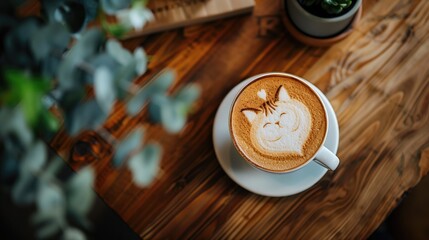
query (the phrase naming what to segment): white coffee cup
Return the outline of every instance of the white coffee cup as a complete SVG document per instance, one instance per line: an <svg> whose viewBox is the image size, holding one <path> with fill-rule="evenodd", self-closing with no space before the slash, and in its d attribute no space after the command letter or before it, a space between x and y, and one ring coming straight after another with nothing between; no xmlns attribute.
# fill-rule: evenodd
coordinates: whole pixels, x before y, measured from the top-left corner
<svg viewBox="0 0 429 240"><path fill-rule="evenodd" d="M230 127L230 134L235 147L238 153L251 165L259 169L270 172L277 173L285 173L295 171L307 165L312 161L314 161L329 170L334 170L338 167L339 163L339 158L332 152L324 146L327 136L329 123L330 119L326 116L328 115L325 104L323 102L320 95L312 88L306 80L300 77L291 74L285 73L272 72L258 75L250 78L252 80L238 92L231 106L230 113L229 121ZM236 142L235 136L233 131L231 127L231 117L233 109L234 104L243 90L247 86L260 79L264 77L268 77L270 76L276 76L283 77L292 78L299 81L307 86L314 94L319 100L322 105L325 114L326 124L326 130L324 135L323 140L315 154L303 163L298 166L294 168L280 171L264 168L259 166L251 159L245 154L241 151Z"/></svg>

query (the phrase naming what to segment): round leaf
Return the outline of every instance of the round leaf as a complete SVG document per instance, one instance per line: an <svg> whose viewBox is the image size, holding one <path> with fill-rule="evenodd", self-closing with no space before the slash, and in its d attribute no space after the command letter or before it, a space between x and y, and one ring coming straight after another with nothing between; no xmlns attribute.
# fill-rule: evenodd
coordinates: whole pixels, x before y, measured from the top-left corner
<svg viewBox="0 0 429 240"><path fill-rule="evenodd" d="M109 39L106 44L106 49L109 54L117 60L120 64L125 65L129 64L132 60L133 62L133 57L131 53L129 51L122 47L122 46L117 40L113 39Z"/></svg>
<svg viewBox="0 0 429 240"><path fill-rule="evenodd" d="M4 137L11 133L15 134L18 138L20 142L24 147L29 147L33 140L33 134L32 132L26 123L24 114L20 108L11 109L5 108L0 108L0 122L2 123L2 127L0 129L0 136Z"/></svg>
<svg viewBox="0 0 429 240"><path fill-rule="evenodd" d="M164 94L171 85L174 79L174 71L166 70L157 75L134 96L127 102L127 110L128 114L134 115L138 113L142 109L148 98L150 98L156 95Z"/></svg>
<svg viewBox="0 0 429 240"><path fill-rule="evenodd" d="M154 80L152 81L151 82L151 86L156 93L163 92L167 91L167 90L171 85L173 82L175 78L175 74L173 71L169 70L164 70L166 71L162 71L159 75L155 76Z"/></svg>
<svg viewBox="0 0 429 240"><path fill-rule="evenodd" d="M96 69L102 67L104 67L108 69L112 74L113 76L118 70L120 65L116 59L107 53L103 52L103 53L98 54L91 57L87 60L88 64L90 65L92 69ZM86 82L91 84L93 83L93 79L92 75L87 75L89 76Z"/></svg>
<svg viewBox="0 0 429 240"><path fill-rule="evenodd" d="M175 97L175 101L179 101L187 105L191 105L199 96L200 95L200 91L199 87L195 84L190 84L179 90Z"/></svg>
<svg viewBox="0 0 429 240"><path fill-rule="evenodd" d="M149 111L151 120L158 123L159 122L161 122L161 110L164 105L172 104L171 103L171 101L168 96L166 96L162 94L158 94L153 96L151 101L149 104Z"/></svg>
<svg viewBox="0 0 429 240"><path fill-rule="evenodd" d="M3 43L4 45L2 49L2 64L7 63L7 65L14 67L27 69L32 67L36 67L37 63L35 62L32 54L29 48L30 40L34 34L38 33L41 23L35 18L27 18L22 21L11 29L4 37Z"/></svg>
<svg viewBox="0 0 429 240"><path fill-rule="evenodd" d="M186 110L185 112L183 111L184 107L184 105L180 103L176 103L172 102L174 103L163 105L161 108L161 120L162 124L167 131L171 133L176 133L180 131L185 125L186 121Z"/></svg>
<svg viewBox="0 0 429 240"><path fill-rule="evenodd" d="M151 21L155 18L154 17L151 11L140 4L136 4L131 7L133 8L121 10L116 13L116 16L120 23L125 26L130 27L131 27L137 30L141 30L145 25L147 22Z"/></svg>
<svg viewBox="0 0 429 240"><path fill-rule="evenodd" d="M161 156L161 147L157 144L149 144L139 153L133 156L128 162L128 166L132 174L134 183L138 186L142 187L146 187L152 182L156 175L158 171L159 167L159 163Z"/></svg>
<svg viewBox="0 0 429 240"><path fill-rule="evenodd" d="M30 147L25 154L21 165L21 173L24 174L36 173L40 171L46 162L47 156L47 150L45 145L41 140L37 140L34 144L30 146Z"/></svg>
<svg viewBox="0 0 429 240"><path fill-rule="evenodd" d="M113 161L114 166L120 166L127 156L140 145L143 139L143 130L141 129L137 129L129 134L128 136L117 144L116 150L112 161Z"/></svg>
<svg viewBox="0 0 429 240"><path fill-rule="evenodd" d="M82 88L83 81L79 78L78 72L76 68L78 64L82 63L84 59L85 60L92 56L96 53L104 40L104 37L100 29L96 28L91 28L91 29L83 33L82 37L76 43L71 49L64 57L59 67L58 72L58 79L61 88L65 89L69 89L74 87L78 88Z"/></svg>
<svg viewBox="0 0 429 240"><path fill-rule="evenodd" d="M59 23L50 23L42 28L33 35L30 41L30 46L33 53L37 60L41 60L43 58L47 57L53 50L60 53L66 48L68 43L69 43L70 35L63 25Z"/></svg>
<svg viewBox="0 0 429 240"><path fill-rule="evenodd" d="M113 14L122 9L128 8L130 6L131 2L131 0L101 0L101 4L103 11L107 13L108 14Z"/></svg>
<svg viewBox="0 0 429 240"><path fill-rule="evenodd" d="M93 168L87 167L82 169L70 179L67 183L66 188L67 204L67 208L69 212L79 216L85 215L91 207L94 201L95 195L92 189L95 177Z"/></svg>
<svg viewBox="0 0 429 240"><path fill-rule="evenodd" d="M94 74L94 84L95 96L98 103L105 113L108 114L110 113L116 98L116 91L114 82L113 77L110 71L105 67L97 68Z"/></svg>
<svg viewBox="0 0 429 240"><path fill-rule="evenodd" d="M65 126L68 131L72 136L78 133L83 129L94 129L100 126L106 119L108 115L104 112L95 100L91 100L75 107L72 111L68 112L65 119Z"/></svg>
<svg viewBox="0 0 429 240"><path fill-rule="evenodd" d="M146 72L147 68L147 57L145 52L144 51L141 47L137 48L136 48L134 52L134 58L136 62L136 73L140 75Z"/></svg>
<svg viewBox="0 0 429 240"><path fill-rule="evenodd" d="M51 212L57 214L63 214L65 209L65 201L63 193L61 188L55 184L51 182L47 182L49 183L44 183L40 185L37 195L37 197L36 202L38 207L38 211L44 211ZM57 215L60 219L63 215Z"/></svg>

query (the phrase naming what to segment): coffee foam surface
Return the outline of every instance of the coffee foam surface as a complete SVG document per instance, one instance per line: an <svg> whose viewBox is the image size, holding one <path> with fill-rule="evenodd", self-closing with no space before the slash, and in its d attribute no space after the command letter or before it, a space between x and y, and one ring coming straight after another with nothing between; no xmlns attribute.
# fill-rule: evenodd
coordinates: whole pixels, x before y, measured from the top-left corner
<svg viewBox="0 0 429 240"><path fill-rule="evenodd" d="M235 137L234 143L238 148L240 153L246 157L254 164L264 169L274 171L283 171L295 168L303 164L314 155L323 142L327 127L326 117L323 105L315 94L308 86L293 78L278 76L267 76L253 82L244 88L233 106L231 118L231 130Z"/></svg>

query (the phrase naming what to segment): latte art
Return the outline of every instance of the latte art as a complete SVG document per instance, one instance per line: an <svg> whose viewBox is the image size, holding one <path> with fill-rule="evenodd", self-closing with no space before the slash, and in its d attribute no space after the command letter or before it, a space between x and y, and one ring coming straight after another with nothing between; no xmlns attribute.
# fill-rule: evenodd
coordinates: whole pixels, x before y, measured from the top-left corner
<svg viewBox="0 0 429 240"><path fill-rule="evenodd" d="M262 151L281 153L285 153L302 155L303 146L308 136L311 129L311 116L307 107L302 103L294 99L291 99L284 86L280 86L277 92L275 101L270 100L264 103L258 109L243 109L242 111L251 125L251 131L250 135L253 145L257 148L261 148ZM266 96L265 90L259 90L258 96Z"/></svg>
<svg viewBox="0 0 429 240"><path fill-rule="evenodd" d="M231 110L230 123L230 130L233 142L239 153L248 161L259 168L274 172L283 172L295 169L307 162L315 155L323 143L327 130L327 121L325 108L317 94L305 83L301 80L293 77L273 74L256 79L241 90L234 102Z"/></svg>

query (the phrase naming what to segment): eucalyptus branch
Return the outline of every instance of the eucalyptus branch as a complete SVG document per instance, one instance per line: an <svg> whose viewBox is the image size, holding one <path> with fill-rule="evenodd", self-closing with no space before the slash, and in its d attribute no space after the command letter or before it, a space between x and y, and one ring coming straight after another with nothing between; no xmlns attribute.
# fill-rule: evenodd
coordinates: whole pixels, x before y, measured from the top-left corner
<svg viewBox="0 0 429 240"><path fill-rule="evenodd" d="M147 0L117 0L59 1L43 0L41 5L46 16L46 21L39 21L34 18L18 19L4 23L1 28L8 46L0 49L0 57L2 61L1 71L5 74L5 88L0 91L0 121L2 125L0 133L0 147L4 152L2 161L17 168L12 168L5 174L11 181L12 194L17 202L37 204L37 212L33 219L34 224L49 220L44 226L38 226L38 238L47 238L60 229L65 239L69 236L84 238L82 232L70 226L65 213L75 213L83 225L88 222L85 217L93 203L94 194L91 187L95 179L94 171L89 167L85 167L65 181L60 180L57 175L64 163L56 157L47 163L48 156L45 147L35 133L42 131L55 134L59 127L58 120L49 110L55 103L64 120L64 127L72 137L83 131L95 130L104 139L113 145L115 153L111 163L118 167L125 167L130 171L134 183L140 187L148 187L160 171L159 165L162 155L162 148L158 143L151 141L144 144L144 129L133 130L122 139L117 139L102 127L116 100L125 100L126 113L132 117L147 108L152 121L161 125L168 133L175 134L182 130L187 120L191 107L199 96L201 90L194 85L188 85L171 94L167 94L175 77L174 72L166 70L160 73L142 87L132 81L146 72L149 58L141 47L131 52L122 47L121 43L113 39L106 40L105 31L113 28L107 22L105 13L116 16L118 25L127 29L140 29L149 21L153 19L153 15L145 6ZM88 22L97 16L98 11L103 27L86 28ZM85 89L88 85L93 86L95 99L85 99ZM76 36L76 30L80 36L72 41L72 36Z"/></svg>

